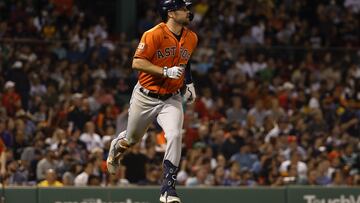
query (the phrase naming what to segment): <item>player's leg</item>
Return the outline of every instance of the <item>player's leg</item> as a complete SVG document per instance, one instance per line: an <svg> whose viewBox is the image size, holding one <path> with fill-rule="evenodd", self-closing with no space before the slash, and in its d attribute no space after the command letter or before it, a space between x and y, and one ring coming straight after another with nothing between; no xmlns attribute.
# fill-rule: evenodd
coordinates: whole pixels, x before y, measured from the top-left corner
<svg viewBox="0 0 360 203"><path fill-rule="evenodd" d="M110 174L116 174L116 172L119 166L119 161L121 157L124 153L130 146L126 140L125 139L126 131L123 131L115 138L111 141L109 152L106 163L107 163L107 169Z"/></svg>
<svg viewBox="0 0 360 203"><path fill-rule="evenodd" d="M134 89L130 103L127 130L122 132L112 141L110 146L109 155L107 159L107 165L109 173L115 174L119 165L119 161L128 148L137 143L143 136L147 130L149 125L151 124L160 110L159 101L152 98L147 97L138 90L139 86L138 84Z"/></svg>
<svg viewBox="0 0 360 203"><path fill-rule="evenodd" d="M178 95L166 101L166 104L160 112L157 118L159 124L164 131L167 142L163 165L163 181L161 189L160 202L181 202L175 190L176 178L178 172L178 168L180 160L181 154L182 132L181 132L183 124L183 110L181 101L181 97Z"/></svg>

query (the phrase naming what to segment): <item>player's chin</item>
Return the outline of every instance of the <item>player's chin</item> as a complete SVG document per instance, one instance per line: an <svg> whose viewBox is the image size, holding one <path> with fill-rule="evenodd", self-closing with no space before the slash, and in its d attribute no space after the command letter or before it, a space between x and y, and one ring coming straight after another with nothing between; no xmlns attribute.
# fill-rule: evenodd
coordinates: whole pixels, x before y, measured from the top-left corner
<svg viewBox="0 0 360 203"><path fill-rule="evenodd" d="M182 24L184 26L186 26L190 24L190 19L189 18L185 18L187 19L183 21Z"/></svg>

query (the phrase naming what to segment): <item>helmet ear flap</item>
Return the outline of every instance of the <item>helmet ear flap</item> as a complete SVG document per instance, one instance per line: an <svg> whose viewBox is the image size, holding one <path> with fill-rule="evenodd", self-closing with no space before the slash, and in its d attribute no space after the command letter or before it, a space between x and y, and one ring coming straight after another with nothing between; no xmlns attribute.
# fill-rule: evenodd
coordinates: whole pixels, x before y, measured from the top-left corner
<svg viewBox="0 0 360 203"><path fill-rule="evenodd" d="M161 13L160 15L163 22L166 22L168 19L167 13Z"/></svg>
<svg viewBox="0 0 360 203"><path fill-rule="evenodd" d="M190 12L189 16L189 20L192 21L194 17L194 13L192 12Z"/></svg>
<svg viewBox="0 0 360 203"><path fill-rule="evenodd" d="M160 7L159 9L159 13L161 18L163 22L166 22L168 19L168 12L167 8L162 8Z"/></svg>

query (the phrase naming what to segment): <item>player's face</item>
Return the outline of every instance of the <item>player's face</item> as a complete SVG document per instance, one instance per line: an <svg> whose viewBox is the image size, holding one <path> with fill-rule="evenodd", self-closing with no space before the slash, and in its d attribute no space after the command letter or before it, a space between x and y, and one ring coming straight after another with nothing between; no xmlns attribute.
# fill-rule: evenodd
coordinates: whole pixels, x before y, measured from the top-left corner
<svg viewBox="0 0 360 203"><path fill-rule="evenodd" d="M181 8L172 12L175 14L173 14L173 18L175 22L181 25L185 26L189 24L190 22L190 12L187 7L182 7L184 8Z"/></svg>

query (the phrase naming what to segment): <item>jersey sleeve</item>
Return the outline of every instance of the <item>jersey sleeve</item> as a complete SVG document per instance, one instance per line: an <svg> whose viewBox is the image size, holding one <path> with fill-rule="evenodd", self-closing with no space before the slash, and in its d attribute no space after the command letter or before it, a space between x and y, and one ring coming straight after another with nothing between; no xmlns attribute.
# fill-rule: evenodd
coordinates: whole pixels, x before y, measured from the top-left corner
<svg viewBox="0 0 360 203"><path fill-rule="evenodd" d="M157 46L159 43L158 37L156 36L154 32L145 32L142 37L140 42L135 52L134 58L140 58L150 60L154 55L156 51L157 47Z"/></svg>

